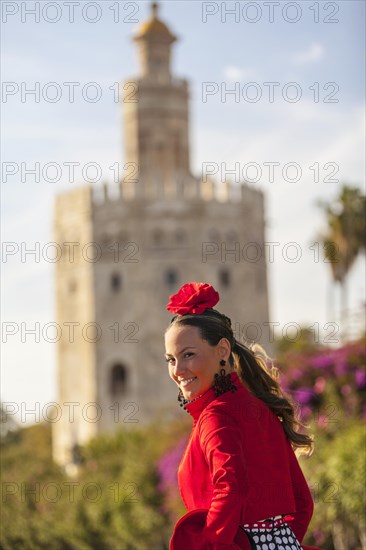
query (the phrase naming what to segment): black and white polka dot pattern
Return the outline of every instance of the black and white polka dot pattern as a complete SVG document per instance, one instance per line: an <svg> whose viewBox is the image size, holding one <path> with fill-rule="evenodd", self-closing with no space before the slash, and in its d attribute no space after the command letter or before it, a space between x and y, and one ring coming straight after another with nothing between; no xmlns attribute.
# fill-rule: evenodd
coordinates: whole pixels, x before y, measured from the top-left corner
<svg viewBox="0 0 366 550"><path fill-rule="evenodd" d="M251 550L303 550L303 549L289 525L285 523L271 529L263 529L242 527L250 540L251 546Z"/></svg>

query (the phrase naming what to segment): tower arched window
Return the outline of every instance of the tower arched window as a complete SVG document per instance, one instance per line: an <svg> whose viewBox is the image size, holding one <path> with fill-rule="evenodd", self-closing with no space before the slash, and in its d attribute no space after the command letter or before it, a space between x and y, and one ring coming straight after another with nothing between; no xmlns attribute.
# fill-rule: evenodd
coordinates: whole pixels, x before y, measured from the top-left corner
<svg viewBox="0 0 366 550"><path fill-rule="evenodd" d="M178 283L178 275L175 269L167 269L164 274L165 282L168 286L172 286Z"/></svg>
<svg viewBox="0 0 366 550"><path fill-rule="evenodd" d="M226 288L230 286L231 282L231 275L229 270L227 269L221 269L219 272L219 283L221 287Z"/></svg>
<svg viewBox="0 0 366 550"><path fill-rule="evenodd" d="M121 276L119 273L112 273L111 278L111 287L114 292L118 292L121 288L122 285Z"/></svg>
<svg viewBox="0 0 366 550"><path fill-rule="evenodd" d="M127 386L127 371L124 365L120 363L116 363L112 368L110 372L110 392L113 397L120 396L124 394Z"/></svg>

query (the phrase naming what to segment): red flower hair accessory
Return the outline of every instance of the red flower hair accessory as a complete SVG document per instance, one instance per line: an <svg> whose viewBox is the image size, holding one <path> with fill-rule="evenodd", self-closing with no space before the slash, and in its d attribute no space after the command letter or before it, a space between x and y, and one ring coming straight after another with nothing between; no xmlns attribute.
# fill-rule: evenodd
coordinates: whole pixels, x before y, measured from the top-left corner
<svg viewBox="0 0 366 550"><path fill-rule="evenodd" d="M197 314L201 314L208 308L212 308L219 300L219 294L210 284L198 282L191 282L183 285L176 294L170 296L167 306L167 310L174 314L178 314L181 315L189 313Z"/></svg>

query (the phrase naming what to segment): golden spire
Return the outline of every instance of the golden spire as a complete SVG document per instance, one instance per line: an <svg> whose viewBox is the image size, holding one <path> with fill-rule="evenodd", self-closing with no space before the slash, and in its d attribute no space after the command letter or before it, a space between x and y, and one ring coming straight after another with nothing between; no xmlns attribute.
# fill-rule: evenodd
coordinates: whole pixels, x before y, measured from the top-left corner
<svg viewBox="0 0 366 550"><path fill-rule="evenodd" d="M153 18L155 18L156 20L158 11L159 6L157 2L153 2L151 5L151 9Z"/></svg>
<svg viewBox="0 0 366 550"><path fill-rule="evenodd" d="M170 42L174 42L176 38L170 31L166 24L161 21L158 17L158 13L159 5L157 2L152 2L150 8L151 6L151 17L146 21L141 23L139 27L135 36L135 40L143 38L157 38L167 40Z"/></svg>

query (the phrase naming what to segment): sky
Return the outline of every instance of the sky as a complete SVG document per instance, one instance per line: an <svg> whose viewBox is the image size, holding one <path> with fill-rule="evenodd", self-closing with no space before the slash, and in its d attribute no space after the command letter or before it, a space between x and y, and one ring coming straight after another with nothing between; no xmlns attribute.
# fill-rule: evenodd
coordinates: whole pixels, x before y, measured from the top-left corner
<svg viewBox="0 0 366 550"><path fill-rule="evenodd" d="M329 266L323 261L322 250L311 245L325 228L323 213L316 202L334 200L344 182L365 190L364 123L365 106L364 1L320 2L210 2L161 0L158 15L180 39L173 47L173 75L190 80L190 108L191 169L198 176L208 163L214 163L216 182L226 178L225 170L239 169L238 181L243 177L265 193L267 243L276 243L272 260L267 262L271 318L282 332L288 323L318 326L320 343L339 331L340 288L331 290ZM2 2L1 60L2 64L2 188L1 192L2 272L2 340L1 401L14 404L14 419L31 424L36 417L22 412L57 400L56 345L24 333L37 322L42 327L55 319L54 266L41 254L23 256L21 252L52 242L53 205L57 193L84 184L82 167L96 161L102 168L102 179L113 180L109 165L123 162L124 141L121 106L114 100L117 87L138 74L138 59L132 37L141 22L150 16L150 2L80 2ZM350 335L358 334L365 302L365 258L360 256L350 272L347 284L351 320ZM71 182L66 163L80 163ZM49 163L58 163L59 171L51 170L41 173ZM27 172L39 164L40 177ZM73 85L74 97L69 96Z"/></svg>

